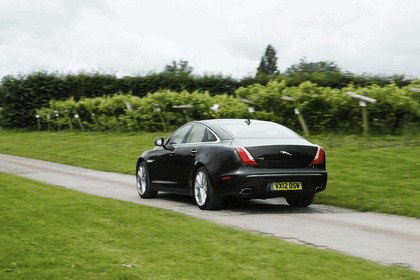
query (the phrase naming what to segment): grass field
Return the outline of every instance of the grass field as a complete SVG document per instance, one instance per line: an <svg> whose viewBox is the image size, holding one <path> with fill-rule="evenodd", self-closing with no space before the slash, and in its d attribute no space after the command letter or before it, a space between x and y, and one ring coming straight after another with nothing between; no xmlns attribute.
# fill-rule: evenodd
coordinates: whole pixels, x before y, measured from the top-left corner
<svg viewBox="0 0 420 280"><path fill-rule="evenodd" d="M420 136L407 136L393 137L389 136L364 138L359 136L335 136L327 137L314 137L313 141L323 145L327 152L327 167L329 174L329 181L327 190L318 196L315 202L351 208L362 211L372 211L409 216L420 218Z"/></svg>
<svg viewBox="0 0 420 280"><path fill-rule="evenodd" d="M401 268L383 266L330 251L291 244L275 238L266 237L220 226L173 212L94 196L66 189L46 185L7 174L0 174L0 279L376 279L420 279L420 274Z"/></svg>
<svg viewBox="0 0 420 280"><path fill-rule="evenodd" d="M132 133L128 134L106 133L79 133L61 132L57 133L39 132L10 132L0 131L0 153L10 154L24 156L95 169L100 170L131 174L135 173L135 164L138 157L143 151L152 147L154 139L162 134L145 133L137 134Z"/></svg>
<svg viewBox="0 0 420 280"><path fill-rule="evenodd" d="M310 140L325 147L327 155L327 168L329 172L329 180L327 190L317 196L316 203L321 203L346 207L364 211L372 211L416 217L420 217L420 136L378 136L364 137L353 135L348 136L340 135L327 135L325 136L312 136ZM105 133L79 133L61 132L57 133L39 132L14 132L0 131L0 153L4 153L30 157L86 167L95 169L125 173L134 174L135 162L142 151L153 147L153 139L163 134L149 133L133 133L129 134Z"/></svg>

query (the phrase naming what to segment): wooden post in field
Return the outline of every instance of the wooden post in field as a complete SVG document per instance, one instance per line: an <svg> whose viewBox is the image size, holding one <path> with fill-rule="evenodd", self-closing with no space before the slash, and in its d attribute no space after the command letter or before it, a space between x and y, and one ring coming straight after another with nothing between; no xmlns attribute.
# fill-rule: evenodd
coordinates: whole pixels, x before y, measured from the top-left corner
<svg viewBox="0 0 420 280"><path fill-rule="evenodd" d="M309 136L310 134L305 121L303 116L300 113L299 109L297 108L295 108L294 111L297 116L303 131L305 136Z"/></svg>
<svg viewBox="0 0 420 280"><path fill-rule="evenodd" d="M377 100L366 96L357 94L353 92L346 92L346 94L353 98L355 98L359 100L359 106L361 107L362 115L362 121L363 135L366 136L368 135L368 120L367 103L376 103Z"/></svg>
<svg viewBox="0 0 420 280"><path fill-rule="evenodd" d="M72 131L73 133L74 127L73 129L73 124L71 118L71 113L69 113L67 114L68 124L71 132Z"/></svg>
<svg viewBox="0 0 420 280"><path fill-rule="evenodd" d="M51 131L51 115L49 114L46 115L47 119L48 131Z"/></svg>
<svg viewBox="0 0 420 280"><path fill-rule="evenodd" d="M368 120L367 105L365 101L359 101L359 106L361 107L362 113L362 121L363 131L363 135L366 136L368 135Z"/></svg>
<svg viewBox="0 0 420 280"><path fill-rule="evenodd" d="M85 132L85 129L83 124L78 113L75 111L74 117L77 121L82 131Z"/></svg>
<svg viewBox="0 0 420 280"><path fill-rule="evenodd" d="M58 110L54 110L55 118L56 116L57 126L57 130L59 131L61 130L61 126L59 118L59 114Z"/></svg>
<svg viewBox="0 0 420 280"><path fill-rule="evenodd" d="M185 122L189 122L190 119L188 113L187 114L187 109L190 109L194 107L193 105L187 104L183 104L181 105L176 105L172 106L172 108L177 109L181 109L185 119Z"/></svg>
<svg viewBox="0 0 420 280"><path fill-rule="evenodd" d="M37 113L35 116L37 121L37 126L39 132L41 129L40 117Z"/></svg>
<svg viewBox="0 0 420 280"><path fill-rule="evenodd" d="M166 124L163 116L162 110L159 104L153 103L154 106L159 115L162 126L163 132L166 132L167 130Z"/></svg>
<svg viewBox="0 0 420 280"><path fill-rule="evenodd" d="M294 112L297 117L305 136L309 136L310 135L309 130L306 124L305 120L303 116L300 112L298 108L294 108ZM285 101L291 102L295 102L294 101L293 97L287 96L281 96L281 99Z"/></svg>

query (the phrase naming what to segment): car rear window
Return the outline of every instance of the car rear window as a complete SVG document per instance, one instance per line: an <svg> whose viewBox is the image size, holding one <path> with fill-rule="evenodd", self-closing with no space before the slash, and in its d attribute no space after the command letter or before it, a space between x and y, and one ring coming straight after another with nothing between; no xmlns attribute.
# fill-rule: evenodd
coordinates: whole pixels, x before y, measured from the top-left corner
<svg viewBox="0 0 420 280"><path fill-rule="evenodd" d="M236 138L301 138L298 134L291 130L281 125L277 124L252 124L248 125L244 123L245 124L231 124L223 125L222 128Z"/></svg>

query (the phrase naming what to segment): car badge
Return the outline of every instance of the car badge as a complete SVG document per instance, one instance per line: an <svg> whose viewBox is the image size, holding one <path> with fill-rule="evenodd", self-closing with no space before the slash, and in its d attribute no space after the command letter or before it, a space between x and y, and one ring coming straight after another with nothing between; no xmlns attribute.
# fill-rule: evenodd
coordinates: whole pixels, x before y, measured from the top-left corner
<svg viewBox="0 0 420 280"><path fill-rule="evenodd" d="M280 154L291 156L292 156L292 154L286 151L280 151Z"/></svg>

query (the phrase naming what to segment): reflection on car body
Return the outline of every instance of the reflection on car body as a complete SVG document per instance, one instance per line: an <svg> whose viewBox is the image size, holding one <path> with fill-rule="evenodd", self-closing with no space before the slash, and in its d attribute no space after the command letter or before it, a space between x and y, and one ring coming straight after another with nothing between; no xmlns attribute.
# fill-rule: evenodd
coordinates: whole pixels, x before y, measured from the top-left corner
<svg viewBox="0 0 420 280"><path fill-rule="evenodd" d="M196 203L200 209L215 209L220 207L224 198L228 196L242 197L247 199L285 197L289 205L297 207L306 207L312 203L316 193L326 189L327 177L325 152L320 146L312 144L293 131L277 123L265 121L237 119L216 119L190 122L176 130L166 141L162 137L155 140L156 148L144 152L137 160L137 188L139 195L143 198L151 198L156 197L159 191L170 192L194 196Z"/></svg>

